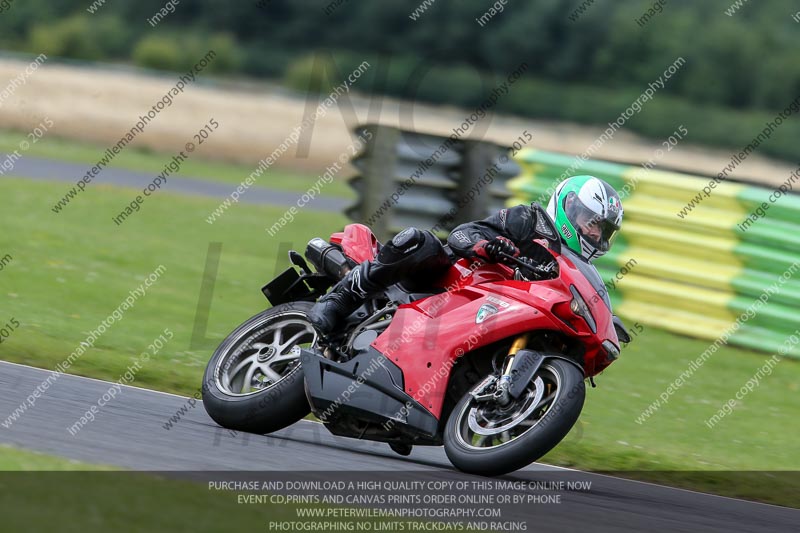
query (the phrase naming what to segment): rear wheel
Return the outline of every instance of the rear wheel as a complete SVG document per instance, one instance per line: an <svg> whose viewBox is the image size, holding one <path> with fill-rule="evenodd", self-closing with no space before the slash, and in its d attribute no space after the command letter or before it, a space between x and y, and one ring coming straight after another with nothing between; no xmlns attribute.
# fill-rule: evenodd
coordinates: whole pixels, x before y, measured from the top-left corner
<svg viewBox="0 0 800 533"><path fill-rule="evenodd" d="M543 456L565 437L579 417L585 399L585 387L581 370L569 362L559 359L549 359L544 362L519 398L505 407L493 400L477 402L473 397L472 393L483 387L483 382L468 392L454 408L447 422L444 433L444 446L448 457L455 467L465 472L490 476L501 475L524 467Z"/></svg>
<svg viewBox="0 0 800 533"><path fill-rule="evenodd" d="M206 368L202 389L204 407L214 421L226 428L256 433L268 433L291 425L311 412L305 395L303 371L300 362L300 348L309 348L315 345L318 336L306 316L313 304L306 302L294 302L276 306L249 319L227 337L216 350Z"/></svg>

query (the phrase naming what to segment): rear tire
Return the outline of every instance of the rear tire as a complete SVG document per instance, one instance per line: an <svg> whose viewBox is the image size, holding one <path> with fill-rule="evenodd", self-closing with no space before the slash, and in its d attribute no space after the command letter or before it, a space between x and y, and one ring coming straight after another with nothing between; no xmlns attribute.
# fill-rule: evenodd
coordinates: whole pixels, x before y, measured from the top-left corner
<svg viewBox="0 0 800 533"><path fill-rule="evenodd" d="M293 302L276 306L250 318L227 337L212 355L205 372L202 389L203 405L211 418L224 428L260 434L276 431L295 423L311 412L305 393L304 376L296 346L311 347L316 343L317 335L306 316L313 304L308 302Z"/></svg>
<svg viewBox="0 0 800 533"><path fill-rule="evenodd" d="M539 400L520 407L522 414L515 420L513 409L508 419L520 421L506 431L490 435L494 431L506 426L500 420L496 426L487 422L488 418L482 410L486 404L476 404L471 395L471 391L467 392L453 410L445 427L443 438L446 454L455 467L467 473L488 476L502 475L527 466L547 453L565 437L579 417L585 398L584 374L573 364L561 359L546 359L526 389L533 399L537 396L537 383L542 392L538 393ZM518 401L522 402L526 396L524 392ZM518 430L519 435L511 435Z"/></svg>

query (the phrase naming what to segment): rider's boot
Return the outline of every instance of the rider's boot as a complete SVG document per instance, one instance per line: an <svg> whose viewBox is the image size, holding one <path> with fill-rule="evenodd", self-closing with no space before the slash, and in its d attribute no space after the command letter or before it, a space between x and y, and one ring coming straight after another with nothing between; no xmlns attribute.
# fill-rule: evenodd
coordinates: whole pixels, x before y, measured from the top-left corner
<svg viewBox="0 0 800 533"><path fill-rule="evenodd" d="M308 317L313 326L325 337L329 337L336 329L343 319L355 311L363 302L365 298L386 288L383 284L377 283L370 276L370 271L373 266L369 261L360 264L349 272L330 292L319 299L309 312Z"/></svg>

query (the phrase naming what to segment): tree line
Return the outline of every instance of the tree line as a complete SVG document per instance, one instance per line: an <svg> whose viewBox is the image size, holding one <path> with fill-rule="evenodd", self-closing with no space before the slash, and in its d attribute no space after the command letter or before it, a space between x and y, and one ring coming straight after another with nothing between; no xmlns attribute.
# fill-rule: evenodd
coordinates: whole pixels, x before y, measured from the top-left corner
<svg viewBox="0 0 800 533"><path fill-rule="evenodd" d="M524 79L496 106L498 111L540 118L563 119L599 125L613 120L680 56L687 63L626 127L653 137L669 135L677 124L685 124L695 141L737 148L763 128L763 124L800 95L800 59L795 48L800 30L798 7L790 0L765 0L747 3L731 15L729 0L598 0L590 5L579 0L507 0L502 10L481 25L477 23L492 3L478 0L436 0L423 13L414 13L420 1L394 2L342 1L332 9L328 0L257 0L237 2L218 0L173 0L170 11L161 14L155 27L148 22L166 6L164 0L104 3L90 13L88 0L28 0L12 4L0 17L0 48L79 59L130 62L152 68L183 71L212 47L218 54L212 69L219 73L284 80L295 88L305 89L318 75L319 51L344 75L365 59L389 65L385 72L373 72L360 81L358 90L455 105L475 105L492 89L487 80L504 78L523 61L530 65ZM763 148L764 153L794 159L792 140L800 134L800 128L790 119Z"/></svg>

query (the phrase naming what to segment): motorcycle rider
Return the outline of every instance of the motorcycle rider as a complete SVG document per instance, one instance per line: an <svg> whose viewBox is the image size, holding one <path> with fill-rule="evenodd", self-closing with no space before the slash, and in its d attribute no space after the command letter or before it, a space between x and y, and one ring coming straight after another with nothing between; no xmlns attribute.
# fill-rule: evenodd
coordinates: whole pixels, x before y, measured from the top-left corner
<svg viewBox="0 0 800 533"><path fill-rule="evenodd" d="M461 224L450 233L447 241L451 254L433 233L408 227L381 248L375 260L362 263L353 269L327 294L320 298L309 312L309 320L322 335L330 336L342 320L356 310L365 298L383 291L398 281L407 289L412 290L415 283L424 280L427 284L444 274L454 261L452 255L487 262L507 262L500 253L530 258L535 264L551 260L551 254L542 246L557 239L589 262L607 252L620 228L623 216L619 195L608 183L596 177L583 175L569 178L559 184L550 200L546 212L539 204L521 205L500 211L483 220Z"/></svg>

